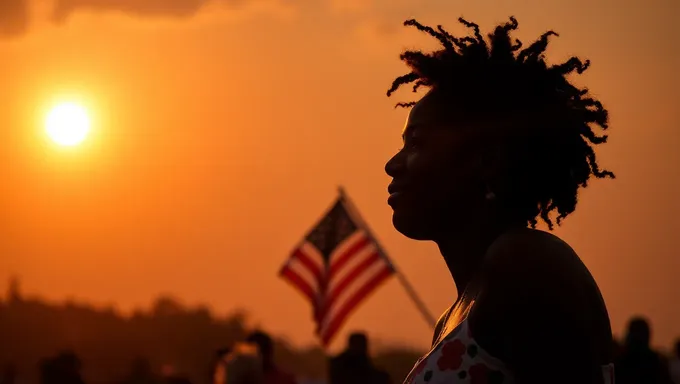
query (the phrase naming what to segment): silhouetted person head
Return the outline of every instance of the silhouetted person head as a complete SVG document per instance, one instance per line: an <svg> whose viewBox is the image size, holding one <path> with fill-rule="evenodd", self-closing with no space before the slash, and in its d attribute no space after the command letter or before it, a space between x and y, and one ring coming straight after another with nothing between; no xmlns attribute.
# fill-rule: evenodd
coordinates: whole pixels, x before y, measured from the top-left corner
<svg viewBox="0 0 680 384"><path fill-rule="evenodd" d="M361 332L355 332L349 335L347 345L347 351L351 354L357 356L368 356L368 339L365 333Z"/></svg>
<svg viewBox="0 0 680 384"><path fill-rule="evenodd" d="M41 383L49 384L53 383L66 384L78 384L82 383L82 379L80 375L81 365L81 361L74 352L66 351L59 354L55 357L41 360L40 367L40 377Z"/></svg>
<svg viewBox="0 0 680 384"><path fill-rule="evenodd" d="M246 339L247 342L252 343L256 345L261 356L265 364L269 363L273 361L273 342L271 338L267 333L260 331L255 331L249 335Z"/></svg>
<svg viewBox="0 0 680 384"><path fill-rule="evenodd" d="M675 343L673 351L675 357L679 359L680 359L680 339L678 339Z"/></svg>
<svg viewBox="0 0 680 384"><path fill-rule="evenodd" d="M651 328L647 320L641 317L634 317L628 323L623 352L616 361L616 383L627 384L670 383L669 368L665 358L650 347L651 333Z"/></svg>
<svg viewBox="0 0 680 384"><path fill-rule="evenodd" d="M593 146L606 142L607 136L598 136L595 130L608 128L608 112L586 89L575 86L566 78L573 72L582 73L590 64L574 57L561 64L547 65L544 56L549 37L558 35L550 30L524 49L519 41L511 39L511 32L517 28L518 22L511 17L510 22L498 26L485 38L477 25L460 18L460 22L472 30L472 36L455 37L441 27L431 28L411 19L404 23L437 38L443 47L435 52L406 51L400 57L410 68L410 72L395 79L387 93L388 97L401 86L412 83L414 91L421 87L429 88L429 92L417 102L400 103L396 106L412 107L403 134L404 146L386 165L386 172L394 179L389 187L394 227L403 234L414 239L435 241L473 223L481 222L504 228L511 225L535 226L540 218L552 229L576 209L578 191L592 178L614 178L613 173L599 169Z"/></svg>
<svg viewBox="0 0 680 384"><path fill-rule="evenodd" d="M278 367L274 360L274 344L272 338L267 333L260 331L255 331L246 338L246 342L247 342L256 346L259 357L261 360L261 369L264 374L266 374L268 383L269 382L290 383L295 381L294 377L287 372Z"/></svg>
<svg viewBox="0 0 680 384"><path fill-rule="evenodd" d="M255 341L248 341L248 343L238 343L234 345L220 363L214 377L214 383L219 384L259 384L264 382L263 358Z"/></svg>
<svg viewBox="0 0 680 384"><path fill-rule="evenodd" d="M626 338L626 347L636 349L642 348L644 349L649 348L651 336L651 332L649 324L647 320L641 317L636 317L631 319L628 325L627 333Z"/></svg>

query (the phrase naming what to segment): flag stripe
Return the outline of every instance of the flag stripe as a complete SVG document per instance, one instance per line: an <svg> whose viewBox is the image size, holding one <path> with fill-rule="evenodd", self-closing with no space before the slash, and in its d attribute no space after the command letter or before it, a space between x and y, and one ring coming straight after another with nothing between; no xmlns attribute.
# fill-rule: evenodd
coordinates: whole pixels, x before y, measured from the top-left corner
<svg viewBox="0 0 680 384"><path fill-rule="evenodd" d="M366 271L375 263L380 261L380 255L376 252L374 252L353 268L348 274L343 277L326 298L322 313L325 317L326 312L332 308L333 304L337 301L339 297L360 275Z"/></svg>
<svg viewBox="0 0 680 384"><path fill-rule="evenodd" d="M348 288L341 292L338 298L333 305L327 308L321 321L319 329L323 332L329 327L329 325L344 306L354 295L357 292L377 275L381 272L385 265L384 263L373 263L364 273L360 274Z"/></svg>
<svg viewBox="0 0 680 384"><path fill-rule="evenodd" d="M375 252L377 251L376 247L370 244L357 251L348 262L340 269L338 271L332 279L329 279L329 281L326 292L329 293L333 292L340 283L345 280L350 273L357 268L357 266L363 262Z"/></svg>
<svg viewBox="0 0 680 384"><path fill-rule="evenodd" d="M308 298L312 306L316 307L316 297L315 290L299 275L292 269L288 266L284 266L280 273L281 277L288 281L291 285L299 290L304 296Z"/></svg>
<svg viewBox="0 0 680 384"><path fill-rule="evenodd" d="M341 254L337 256L337 259L332 262L329 273L329 279L333 278L345 264L362 249L367 246L371 243L370 238L363 236L361 239L353 244Z"/></svg>
<svg viewBox="0 0 680 384"><path fill-rule="evenodd" d="M315 292L319 292L318 281L315 276L301 261L296 258L291 257L285 265L285 267L293 271L311 287Z"/></svg>
<svg viewBox="0 0 680 384"><path fill-rule="evenodd" d="M363 300L379 286L383 282L392 275L393 272L390 266L385 265L382 270L357 291L354 294L344 305L335 316L321 336L323 345L328 345L332 340L335 335L351 312L358 307L358 304Z"/></svg>
<svg viewBox="0 0 680 384"><path fill-rule="evenodd" d="M292 258L296 259L303 265L313 274L315 278L319 288L323 287L325 285L324 278L324 274L321 268L309 257L307 253L302 251L302 247L298 247L293 253Z"/></svg>
<svg viewBox="0 0 680 384"><path fill-rule="evenodd" d="M323 255L319 251L311 242L305 241L299 248L309 259L315 266L316 269L321 271L325 270L326 266L326 261Z"/></svg>

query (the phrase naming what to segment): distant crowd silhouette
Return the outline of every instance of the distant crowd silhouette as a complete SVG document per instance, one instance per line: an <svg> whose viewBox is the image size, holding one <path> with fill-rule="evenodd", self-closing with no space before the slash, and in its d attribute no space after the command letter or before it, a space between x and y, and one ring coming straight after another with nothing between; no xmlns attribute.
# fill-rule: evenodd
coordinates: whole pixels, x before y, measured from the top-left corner
<svg viewBox="0 0 680 384"><path fill-rule="evenodd" d="M415 351L393 349L369 356L369 337L360 331L349 335L345 350L330 358L319 349L297 351L260 330L247 330L241 317L222 319L215 318L206 310L187 310L171 299L159 299L150 314L139 313L130 318L124 318L110 311L101 311L72 304L59 306L22 298L15 285L6 301L0 301L0 384L316 384L397 384L401 383L421 353ZM648 320L641 317L631 319L622 342L613 342L617 384L680 384L680 339L668 356L650 347L651 327Z"/></svg>
<svg viewBox="0 0 680 384"><path fill-rule="evenodd" d="M254 374L265 383L322 383L331 381L328 375L331 360L320 347L294 348L284 341L247 327L245 314L238 313L225 317L217 317L204 307L188 308L172 298L164 297L157 299L150 310L136 312L129 316L122 316L112 309L98 309L77 303L54 304L22 296L17 282L13 282L5 299L0 298L0 384L59 384L81 383L85 384L180 383L203 384L228 382L229 374L217 375L219 367L228 368L227 360L237 370L249 366L249 358L234 359L250 346L255 352L261 368ZM371 360L368 356L368 337L353 335L350 351L342 364L351 367L355 361L364 372L371 366L381 366L385 371L376 371L375 377L404 378L422 351L400 348L381 349ZM364 354L356 353L356 337L363 338ZM341 378L332 382L340 384L347 382Z"/></svg>
<svg viewBox="0 0 680 384"><path fill-rule="evenodd" d="M279 367L274 358L274 345L270 335L261 331L254 331L242 343L238 343L234 346L218 349L210 380L200 381L212 384L297 384L301 382L294 375ZM330 369L328 377L320 380L333 384L393 384L389 373L376 367L368 352L368 338L366 334L357 332L350 335L346 350L330 359ZM64 351L52 357L43 359L39 362L39 384L86 384L81 371L82 365L78 356L73 351ZM175 374L171 369L164 372L154 372L148 359L138 358L133 361L130 373L124 380L110 382L117 384L193 384L186 376ZM13 365L7 365L0 380L0 384L17 384L26 382L19 378Z"/></svg>
<svg viewBox="0 0 680 384"><path fill-rule="evenodd" d="M274 342L266 332L256 331L245 338L243 343L237 343L233 346L217 349L216 359L213 365L210 379L196 382L214 384L299 384L303 382L277 364L274 358ZM623 344L614 343L617 375L617 383L626 384L680 384L680 339L675 345L671 356L667 357L650 347L650 326L646 319L636 317L630 321L627 334ZM355 332L349 336L346 349L336 356L330 358L328 376L317 381L332 384L388 384L399 383L401 379L392 377L388 372L377 367L368 352L368 338L365 333ZM70 350L39 361L39 384L85 384L81 371L82 365L78 356ZM170 368L155 373L149 361L142 358L138 358L133 361L130 373L124 380L110 382L117 384L192 384L195 382L184 376L175 374ZM0 384L18 384L28 383L17 375L16 367L7 363L0 379ZM248 345L252 345L252 349L248 349Z"/></svg>

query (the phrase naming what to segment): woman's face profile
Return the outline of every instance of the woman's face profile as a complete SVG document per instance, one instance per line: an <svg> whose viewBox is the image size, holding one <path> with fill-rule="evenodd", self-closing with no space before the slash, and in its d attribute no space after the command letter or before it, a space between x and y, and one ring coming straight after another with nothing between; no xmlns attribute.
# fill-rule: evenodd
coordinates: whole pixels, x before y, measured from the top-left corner
<svg viewBox="0 0 680 384"><path fill-rule="evenodd" d="M484 192L478 180L480 172L476 172L475 152L467 129L451 123L451 117L435 94L430 92L417 103L409 113L403 133L403 147L387 163L385 167L386 173L393 178L388 188L390 195L387 202L393 208L393 223L396 229L407 237L420 240L432 240L439 232L451 226L456 227L456 222L468 218L479 197L483 198Z"/></svg>

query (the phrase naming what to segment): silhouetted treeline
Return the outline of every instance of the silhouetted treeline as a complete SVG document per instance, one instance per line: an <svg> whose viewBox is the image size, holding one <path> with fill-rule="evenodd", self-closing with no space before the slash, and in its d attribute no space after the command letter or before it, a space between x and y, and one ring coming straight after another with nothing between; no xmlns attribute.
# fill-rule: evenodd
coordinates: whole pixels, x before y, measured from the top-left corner
<svg viewBox="0 0 680 384"><path fill-rule="evenodd" d="M61 305L50 304L40 300L23 298L17 293L9 295L7 300L0 301L0 367L13 365L22 384L38 383L40 360L67 350L75 353L82 361L82 376L87 384L106 384L119 382L129 375L133 362L139 358L148 359L153 371L160 373L171 367L172 371L187 377L195 384L209 382L215 350L243 339L247 333L244 314L238 313L224 317L217 317L206 307L188 308L171 298L159 298L148 312L139 311L130 317L124 317L113 310L97 309L86 305L69 303ZM278 340L275 347L276 358L280 366L300 377L326 378L327 358L320 348L297 350ZM398 383L405 375L420 354L414 351L390 351L375 357L377 361Z"/></svg>

